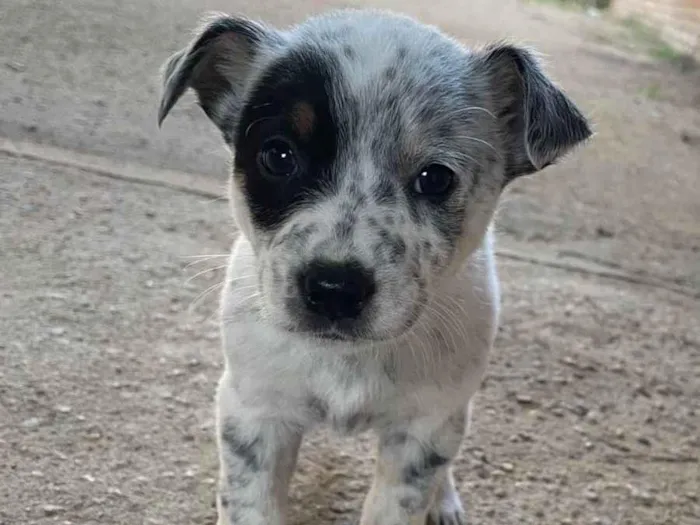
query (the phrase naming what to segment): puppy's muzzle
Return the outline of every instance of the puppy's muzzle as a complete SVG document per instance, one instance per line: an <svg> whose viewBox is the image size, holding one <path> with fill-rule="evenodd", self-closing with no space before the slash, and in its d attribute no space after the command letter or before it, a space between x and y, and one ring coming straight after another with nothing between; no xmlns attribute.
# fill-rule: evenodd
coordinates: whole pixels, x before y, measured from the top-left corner
<svg viewBox="0 0 700 525"><path fill-rule="evenodd" d="M360 316L376 291L376 284L372 273L355 260L339 262L333 261L315 260L310 263L299 274L299 291L308 312L319 320L324 320L332 323L355 320Z"/></svg>

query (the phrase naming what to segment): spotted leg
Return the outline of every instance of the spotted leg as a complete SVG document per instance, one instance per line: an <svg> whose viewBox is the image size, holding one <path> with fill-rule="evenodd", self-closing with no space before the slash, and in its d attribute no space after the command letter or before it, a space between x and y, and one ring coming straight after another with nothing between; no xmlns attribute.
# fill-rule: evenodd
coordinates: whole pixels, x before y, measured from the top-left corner
<svg viewBox="0 0 700 525"><path fill-rule="evenodd" d="M463 510L454 486L450 470L450 464L458 452L466 428L466 411L460 412L444 418L428 417L416 420L405 427L387 430L381 434L376 471L372 486L364 504L360 525L427 525L429 519L438 524L459 525L465 523Z"/></svg>
<svg viewBox="0 0 700 525"><path fill-rule="evenodd" d="M234 414L219 403L218 438L220 462L219 491L217 501L218 525L285 525L289 481L293 472L301 439L301 429L282 421L259 420L241 415L246 410L239 410Z"/></svg>

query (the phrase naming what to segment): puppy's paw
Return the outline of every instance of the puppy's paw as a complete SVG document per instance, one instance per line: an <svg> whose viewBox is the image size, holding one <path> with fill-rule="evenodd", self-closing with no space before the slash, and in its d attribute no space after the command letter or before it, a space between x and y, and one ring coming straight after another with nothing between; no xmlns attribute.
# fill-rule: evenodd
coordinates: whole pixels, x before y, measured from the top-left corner
<svg viewBox="0 0 700 525"><path fill-rule="evenodd" d="M427 525L468 525L466 515L464 511L454 510L449 511L437 511L430 514L428 518Z"/></svg>
<svg viewBox="0 0 700 525"><path fill-rule="evenodd" d="M436 501L428 516L427 525L467 525L466 513L456 492L448 492L440 501Z"/></svg>

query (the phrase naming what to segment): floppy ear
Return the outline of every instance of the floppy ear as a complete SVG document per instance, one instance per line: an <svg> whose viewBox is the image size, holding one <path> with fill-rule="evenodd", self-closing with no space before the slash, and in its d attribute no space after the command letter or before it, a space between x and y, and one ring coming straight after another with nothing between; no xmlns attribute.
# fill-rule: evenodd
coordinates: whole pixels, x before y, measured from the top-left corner
<svg viewBox="0 0 700 525"><path fill-rule="evenodd" d="M537 172L551 164L591 136L592 132L586 118L566 94L545 75L539 62L531 52L525 49L506 44L499 44L486 49L482 56L490 81L489 87L493 96L494 112L504 135L507 182L519 176Z"/></svg>
<svg viewBox="0 0 700 525"><path fill-rule="evenodd" d="M158 115L159 127L172 108L187 89L191 88L196 92L200 105L208 117L224 132L224 125L237 115L240 110L242 94L252 71L255 60L263 47L273 45L281 39L277 32L250 20L222 15L214 15L207 19L192 42L185 48L172 55L162 67L162 93Z"/></svg>

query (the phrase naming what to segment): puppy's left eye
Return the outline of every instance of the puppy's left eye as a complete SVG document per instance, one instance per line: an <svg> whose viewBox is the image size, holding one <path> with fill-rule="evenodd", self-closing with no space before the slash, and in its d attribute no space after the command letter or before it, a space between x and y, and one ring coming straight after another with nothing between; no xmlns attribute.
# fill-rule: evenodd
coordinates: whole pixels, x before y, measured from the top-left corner
<svg viewBox="0 0 700 525"><path fill-rule="evenodd" d="M266 140L262 146L258 156L258 162L260 166L267 174L277 177L289 177L295 175L298 169L298 165L297 160L293 146L285 139L278 137Z"/></svg>
<svg viewBox="0 0 700 525"><path fill-rule="evenodd" d="M438 164L432 164L421 169L415 179L413 189L418 194L428 196L441 196L446 194L453 186L454 172L445 166Z"/></svg>

